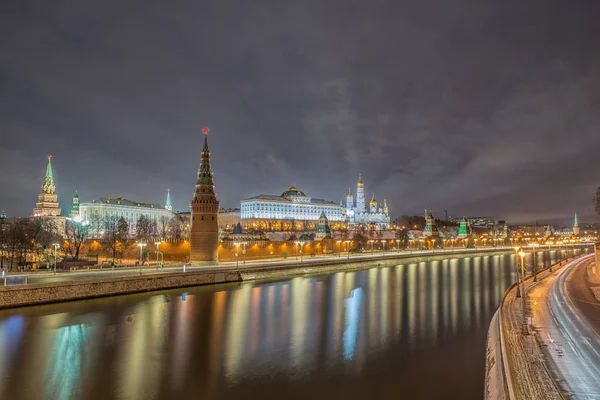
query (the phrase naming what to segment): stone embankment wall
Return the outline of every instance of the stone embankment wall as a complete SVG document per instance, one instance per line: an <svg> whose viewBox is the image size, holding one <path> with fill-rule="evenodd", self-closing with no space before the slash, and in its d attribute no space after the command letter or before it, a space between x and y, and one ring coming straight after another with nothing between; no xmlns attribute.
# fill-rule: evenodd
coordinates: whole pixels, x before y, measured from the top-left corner
<svg viewBox="0 0 600 400"><path fill-rule="evenodd" d="M42 284L25 285L0 288L0 308L6 308L57 302L107 296L159 290L181 287L241 281L239 272L188 272L186 273L173 273L162 275L155 275L73 281Z"/></svg>
<svg viewBox="0 0 600 400"><path fill-rule="evenodd" d="M401 264L414 263L472 256L491 256L505 253L513 250L500 250L481 253L471 252L422 256L401 254L384 257L366 257L359 259L349 260L342 257L336 260L314 260L286 264L242 266L238 269L231 267L208 271L192 271L177 273L169 273L100 279L96 279L2 287L0 287L0 308L6 308L108 296L192 286L253 280L283 279L294 276L310 274L321 274L370 268L374 266L387 267Z"/></svg>

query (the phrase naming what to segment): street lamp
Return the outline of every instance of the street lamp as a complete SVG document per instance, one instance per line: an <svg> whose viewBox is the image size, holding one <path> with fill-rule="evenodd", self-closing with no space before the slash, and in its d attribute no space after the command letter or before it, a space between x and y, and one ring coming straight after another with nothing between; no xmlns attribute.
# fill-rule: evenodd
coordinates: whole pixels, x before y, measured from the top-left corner
<svg viewBox="0 0 600 400"><path fill-rule="evenodd" d="M376 240L372 239L368 241L371 243L371 250L373 254L374 251L374 246L373 248L374 244L374 241Z"/></svg>
<svg viewBox="0 0 600 400"><path fill-rule="evenodd" d="M347 249L347 258L349 259L350 254L350 250L349 243L350 245L350 240L346 240L345 243L346 241Z"/></svg>
<svg viewBox="0 0 600 400"><path fill-rule="evenodd" d="M432 251L435 252L435 245L436 239L432 239Z"/></svg>
<svg viewBox="0 0 600 400"><path fill-rule="evenodd" d="M54 274L56 274L57 262L57 251L60 246L60 244L56 243L53 244L54 248Z"/></svg>
<svg viewBox="0 0 600 400"><path fill-rule="evenodd" d="M396 241L397 249L398 253L400 251L399 242L401 241L398 239L394 240Z"/></svg>
<svg viewBox="0 0 600 400"><path fill-rule="evenodd" d="M140 248L140 260L139 264L140 266L140 275L142 275L142 266L143 262L142 259L143 247L147 244L145 243L138 243L138 247Z"/></svg>
<svg viewBox="0 0 600 400"><path fill-rule="evenodd" d="M520 285L519 278L519 253L520 247L516 246L514 248L515 252L516 260L515 258L516 263L517 283L517 289L516 296L517 298L521 297L520 288L519 283Z"/></svg>
<svg viewBox="0 0 600 400"><path fill-rule="evenodd" d="M537 243L531 243L530 246L533 247L533 268L534 282L536 282L538 281L537 277L537 273L536 256L537 249L539 246L540 245L536 242Z"/></svg>
<svg viewBox="0 0 600 400"><path fill-rule="evenodd" d="M303 246L305 243L305 241L296 241L295 244L299 246L300 246L300 261L303 262ZM296 258L297 260L297 257Z"/></svg>
<svg viewBox="0 0 600 400"><path fill-rule="evenodd" d="M235 257L236 255L236 269L239 265L239 249L240 243L238 242L234 242L234 243L236 250Z"/></svg>
<svg viewBox="0 0 600 400"><path fill-rule="evenodd" d="M529 334L528 329L526 317L526 306L525 302L526 294L525 289L525 285L524 258L526 253L520 250L519 255L521 259L521 270L522 292L522 297L521 295L522 303L522 334L525 335Z"/></svg>
<svg viewBox="0 0 600 400"><path fill-rule="evenodd" d="M337 240L338 248L339 248L339 252L338 257L341 257L342 248L341 247L342 240Z"/></svg>
<svg viewBox="0 0 600 400"><path fill-rule="evenodd" d="M158 241L154 243L156 246L156 269L158 270L159 261L159 257L158 259L160 249L161 241Z"/></svg>

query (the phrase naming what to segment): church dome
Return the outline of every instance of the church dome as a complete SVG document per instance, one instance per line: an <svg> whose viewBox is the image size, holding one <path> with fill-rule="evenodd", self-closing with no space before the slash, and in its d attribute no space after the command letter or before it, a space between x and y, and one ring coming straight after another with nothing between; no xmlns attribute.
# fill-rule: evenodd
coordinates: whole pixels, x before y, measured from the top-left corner
<svg viewBox="0 0 600 400"><path fill-rule="evenodd" d="M369 204L373 207L377 207L377 205L378 205L376 200L375 199L374 193L372 197L372 198Z"/></svg>
<svg viewBox="0 0 600 400"><path fill-rule="evenodd" d="M306 196L303 192L299 190L293 185L288 189L288 190L282 193L282 197L301 196Z"/></svg>

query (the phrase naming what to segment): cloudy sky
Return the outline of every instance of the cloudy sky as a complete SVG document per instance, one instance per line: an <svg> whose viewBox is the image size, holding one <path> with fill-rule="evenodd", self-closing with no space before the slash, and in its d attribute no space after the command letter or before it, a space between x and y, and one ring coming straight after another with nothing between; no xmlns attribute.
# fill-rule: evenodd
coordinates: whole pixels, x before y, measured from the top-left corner
<svg viewBox="0 0 600 400"><path fill-rule="evenodd" d="M70 206L72 191L77 188L83 201L105 196L164 202L167 188L171 188L175 209L186 210L191 199L201 152L202 126L211 127L209 138L218 197L224 207L239 206L240 199L262 193L280 193L293 183L312 196L338 201L362 172L368 193L387 198L393 215L420 213L425 206L442 216L446 209L452 216L491 214L517 222L593 214L591 198L600 182L600 4L597 0L361 0L232 0L132 1L110 0L4 0L0 6L0 206L10 215L30 214L43 179L47 153L52 153L59 198L64 209Z"/></svg>

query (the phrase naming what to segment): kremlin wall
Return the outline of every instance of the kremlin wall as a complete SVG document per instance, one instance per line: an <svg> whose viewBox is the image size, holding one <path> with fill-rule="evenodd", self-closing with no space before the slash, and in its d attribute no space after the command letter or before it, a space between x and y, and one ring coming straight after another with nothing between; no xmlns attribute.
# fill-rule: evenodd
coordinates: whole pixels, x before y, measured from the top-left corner
<svg viewBox="0 0 600 400"><path fill-rule="evenodd" d="M208 128L203 128L204 140L194 193L190 203L190 212L173 213L169 189L165 205L118 198L102 198L81 203L76 190L68 218L64 216L59 206L50 155L40 193L32 217L45 217L53 221L57 231L64 238L63 251L68 245L68 239L65 235L66 220L89 227L80 254L95 257L98 262L110 258L103 244L104 222L107 218L117 218L124 221L129 231L116 244L117 251L116 264L133 264L140 261L145 264L158 263L159 253L161 262L188 263L195 265L213 265L220 261L245 261L338 255L350 252L391 251L403 249L426 249L450 247L472 247L523 244L532 239L543 239L547 242L557 242L580 236L580 228L576 214L572 229L554 230L549 226L530 231L522 228L510 229L507 223L488 217L458 219L440 224L431 211L425 210L422 227L402 227L391 224L386 198L381 203L376 200L374 192L369 203L365 197L365 183L359 174L355 194L350 189L344 199L338 203L309 196L293 185L280 195L260 195L242 200L240 209L221 210L216 193L208 143ZM143 216L154 225L154 233L145 239L140 239L137 224Z"/></svg>

